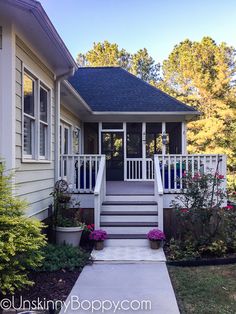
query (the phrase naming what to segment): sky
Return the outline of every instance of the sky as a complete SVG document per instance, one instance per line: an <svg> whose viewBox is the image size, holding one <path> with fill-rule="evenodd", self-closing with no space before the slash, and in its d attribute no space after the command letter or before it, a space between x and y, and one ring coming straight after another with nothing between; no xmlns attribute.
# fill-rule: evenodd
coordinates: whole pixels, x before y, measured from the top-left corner
<svg viewBox="0 0 236 314"><path fill-rule="evenodd" d="M210 36L218 43L223 41L230 45L236 46L236 0L40 0L45 10L75 59L78 52L85 52L92 48L93 42L97 42L106 40L118 44L120 48L125 48L128 52L133 53L142 48L147 48L149 53L157 62L161 62L168 57L175 45L187 38L191 40L200 40L204 36Z"/></svg>

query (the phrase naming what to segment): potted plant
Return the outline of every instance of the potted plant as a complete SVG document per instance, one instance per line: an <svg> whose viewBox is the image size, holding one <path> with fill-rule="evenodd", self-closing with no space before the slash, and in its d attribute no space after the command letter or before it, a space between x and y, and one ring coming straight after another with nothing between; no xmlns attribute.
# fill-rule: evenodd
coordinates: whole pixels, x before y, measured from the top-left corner
<svg viewBox="0 0 236 314"><path fill-rule="evenodd" d="M82 210L77 202L78 207L70 208L69 203L71 197L68 193L68 183L64 180L60 180L56 182L54 190L51 194L54 198L53 226L55 231L56 241L57 244L68 244L74 246L79 246L81 237L85 224L81 222Z"/></svg>
<svg viewBox="0 0 236 314"><path fill-rule="evenodd" d="M165 235L161 230L157 229L153 229L148 232L147 237L148 237L151 249L159 249L161 246L164 239L165 241Z"/></svg>
<svg viewBox="0 0 236 314"><path fill-rule="evenodd" d="M95 250L102 250L104 247L104 240L108 239L107 238L107 232L105 230L99 229L101 230L95 230L91 232L89 236L90 240L94 240L95 242Z"/></svg>

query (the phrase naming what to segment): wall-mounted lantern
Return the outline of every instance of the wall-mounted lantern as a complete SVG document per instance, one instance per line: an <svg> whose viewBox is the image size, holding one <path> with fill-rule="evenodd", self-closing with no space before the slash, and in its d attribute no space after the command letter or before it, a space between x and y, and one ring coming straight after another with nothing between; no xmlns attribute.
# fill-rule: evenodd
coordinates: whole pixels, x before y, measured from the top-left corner
<svg viewBox="0 0 236 314"><path fill-rule="evenodd" d="M166 133L162 133L162 144L165 145L167 144L167 134Z"/></svg>

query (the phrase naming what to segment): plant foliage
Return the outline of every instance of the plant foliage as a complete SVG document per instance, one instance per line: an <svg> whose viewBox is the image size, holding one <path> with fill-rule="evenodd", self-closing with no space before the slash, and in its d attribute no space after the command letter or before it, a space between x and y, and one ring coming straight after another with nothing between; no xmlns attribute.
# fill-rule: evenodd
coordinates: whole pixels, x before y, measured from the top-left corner
<svg viewBox="0 0 236 314"><path fill-rule="evenodd" d="M62 269L71 271L78 267L81 271L84 266L90 262L90 253L85 251L80 248L73 247L69 245L55 245L49 244L42 250L42 254L44 257L43 265L35 270L40 271L51 271L49 272L60 270Z"/></svg>
<svg viewBox="0 0 236 314"><path fill-rule="evenodd" d="M12 176L5 174L3 165L1 163L0 168L0 250L0 285L2 294L10 293L14 293L15 290L19 290L28 285L33 285L33 283L29 280L27 275L30 268L39 266L42 263L43 257L41 253L41 248L46 244L45 237L41 232L43 225L41 222L28 218L24 215L24 211L27 207L27 203L12 195Z"/></svg>

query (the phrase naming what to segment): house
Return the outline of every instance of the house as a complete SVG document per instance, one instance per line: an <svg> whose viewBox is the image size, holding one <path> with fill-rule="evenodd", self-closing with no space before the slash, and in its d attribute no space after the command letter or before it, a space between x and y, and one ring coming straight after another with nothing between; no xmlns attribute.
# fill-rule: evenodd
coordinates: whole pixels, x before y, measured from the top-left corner
<svg viewBox="0 0 236 314"><path fill-rule="evenodd" d="M107 229L109 236L108 245L146 245L145 235L150 228L157 227L163 230L163 213L182 187L181 179L184 172L211 171L226 174L226 157L222 155L187 155L186 124L200 114L195 109L182 103L136 77L119 67L78 68L75 62L47 16L40 3L32 0L0 0L0 129L0 156L6 161L7 169L15 169L16 194L28 200L30 205L26 214L42 220L48 217L48 208L52 201L50 195L56 180L63 179L67 181L73 201L80 201L82 207L93 213L96 228Z"/></svg>

